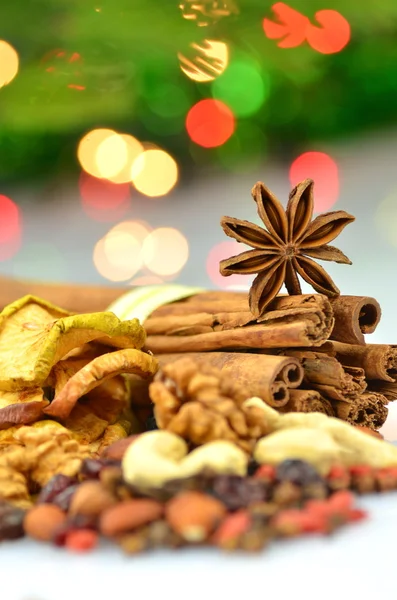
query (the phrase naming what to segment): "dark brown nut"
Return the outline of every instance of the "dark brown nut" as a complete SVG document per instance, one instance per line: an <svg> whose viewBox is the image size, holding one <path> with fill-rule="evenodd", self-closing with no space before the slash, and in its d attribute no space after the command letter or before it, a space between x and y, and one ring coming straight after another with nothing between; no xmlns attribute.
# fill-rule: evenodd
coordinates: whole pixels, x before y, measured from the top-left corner
<svg viewBox="0 0 397 600"><path fill-rule="evenodd" d="M66 521L66 515L60 508L52 504L41 504L35 506L26 513L24 520L24 529L27 535L39 541L48 541L52 540L56 532Z"/></svg>
<svg viewBox="0 0 397 600"><path fill-rule="evenodd" d="M139 436L139 434L135 434L115 442L106 448L104 450L101 455L101 458L116 460L122 460L123 457L127 449Z"/></svg>
<svg viewBox="0 0 397 600"><path fill-rule="evenodd" d="M99 525L100 532L104 535L110 537L116 536L143 526L161 518L163 514L163 505L154 500L148 499L131 499L119 503L109 508L102 513L100 518Z"/></svg>
<svg viewBox="0 0 397 600"><path fill-rule="evenodd" d="M166 506L166 519L176 533L189 542L201 542L207 539L224 517L226 514L227 510L224 504L218 500L201 492L195 491L185 491L168 502Z"/></svg>
<svg viewBox="0 0 397 600"><path fill-rule="evenodd" d="M86 516L98 516L105 510L117 502L116 498L98 481L86 481L81 484L78 487L72 498L69 510L70 515L78 514Z"/></svg>

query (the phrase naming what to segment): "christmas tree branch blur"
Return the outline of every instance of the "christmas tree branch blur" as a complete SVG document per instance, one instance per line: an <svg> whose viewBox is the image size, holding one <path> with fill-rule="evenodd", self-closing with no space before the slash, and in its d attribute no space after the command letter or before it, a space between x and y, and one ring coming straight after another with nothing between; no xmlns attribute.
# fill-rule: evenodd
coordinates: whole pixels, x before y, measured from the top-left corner
<svg viewBox="0 0 397 600"><path fill-rule="evenodd" d="M231 151L237 161L255 154L278 153L289 155L308 143L397 122L395 103L397 92L396 64L397 4L394 0L348 0L328 0L294 0L286 4L310 18L324 8L340 12L350 25L351 39L342 52L327 54L314 51L307 43L291 48L279 48L276 40L266 37L262 24L264 18L274 19L273 2L252 0L236 0L231 4L237 9L201 27L197 18L188 18L192 3L155 0L14 0L0 5L0 37L17 48L20 62L18 77L0 90L0 177L3 181L20 178L22 167L24 176L42 175L59 167L77 171L76 146L78 139L92 127L112 127L164 146L184 167L199 163L222 163L222 152ZM204 149L193 145L186 134L185 121L189 108L200 99L214 97L212 83L191 81L181 70L178 54L189 56L192 43L200 44L205 40L219 40L227 44L230 64L237 60L246 60L255 65L263 80L266 92L261 107L238 122L236 132L221 149ZM254 131L260 132L252 143Z"/></svg>

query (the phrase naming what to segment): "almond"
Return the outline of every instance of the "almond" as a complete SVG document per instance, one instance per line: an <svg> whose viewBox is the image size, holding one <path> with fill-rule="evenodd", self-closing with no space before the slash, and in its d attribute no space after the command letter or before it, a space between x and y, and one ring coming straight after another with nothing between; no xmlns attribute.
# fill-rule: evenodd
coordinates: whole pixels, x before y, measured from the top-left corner
<svg viewBox="0 0 397 600"><path fill-rule="evenodd" d="M206 540L226 514L227 510L225 506L219 500L198 491L185 491L169 501L166 507L166 519L175 532L188 542L200 542Z"/></svg>
<svg viewBox="0 0 397 600"><path fill-rule="evenodd" d="M70 514L78 514L86 516L97 516L105 510L116 503L117 501L115 497L97 481L87 481L80 484L77 489L72 498L69 510Z"/></svg>
<svg viewBox="0 0 397 600"><path fill-rule="evenodd" d="M121 461L127 449L139 436L139 434L135 434L115 442L106 448L104 450L101 455L102 458L110 459L115 460L119 460Z"/></svg>
<svg viewBox="0 0 397 600"><path fill-rule="evenodd" d="M109 508L102 513L100 518L99 527L102 534L106 536L112 537L125 532L133 530L161 518L163 511L163 505L154 500L148 499L131 499L119 503Z"/></svg>
<svg viewBox="0 0 397 600"><path fill-rule="evenodd" d="M39 541L49 541L53 539L55 532L66 522L66 514L58 507L51 504L41 504L35 506L26 513L24 520L24 530L27 535Z"/></svg>

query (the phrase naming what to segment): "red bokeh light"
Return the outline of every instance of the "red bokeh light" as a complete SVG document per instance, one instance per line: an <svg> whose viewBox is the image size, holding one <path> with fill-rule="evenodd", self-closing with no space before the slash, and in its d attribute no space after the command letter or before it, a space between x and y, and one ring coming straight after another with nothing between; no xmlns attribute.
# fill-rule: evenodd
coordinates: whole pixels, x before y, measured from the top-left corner
<svg viewBox="0 0 397 600"><path fill-rule="evenodd" d="M213 283L222 288L241 288L248 289L253 279L252 276L234 274L227 277L222 276L219 271L219 264L221 260L234 256L250 248L235 241L225 241L215 245L210 251L207 258L206 265L207 273Z"/></svg>
<svg viewBox="0 0 397 600"><path fill-rule="evenodd" d="M195 104L189 111L186 120L186 129L192 141L201 146L208 148L216 147L225 143L235 131L235 118L230 108L221 101L212 99L205 99Z"/></svg>
<svg viewBox="0 0 397 600"><path fill-rule="evenodd" d="M11 199L4 195L0 195L0 261L8 260L17 253L20 248L22 236L21 217L20 209Z"/></svg>
<svg viewBox="0 0 397 600"><path fill-rule="evenodd" d="M351 34L350 26L347 20L338 12L334 10L320 10L315 15L315 19L320 23L320 27L310 24L307 29L306 34L307 41L314 50L324 54L330 54L339 52L347 45L350 40Z"/></svg>
<svg viewBox="0 0 397 600"><path fill-rule="evenodd" d="M314 190L315 205L314 208L315 212L322 212L330 209L337 200L339 193L339 182L338 167L336 163L328 154L320 152L306 152L297 157L291 165L289 174L291 185L294 186L304 179L309 178L313 179L315 183Z"/></svg>
<svg viewBox="0 0 397 600"><path fill-rule="evenodd" d="M326 54L336 53L342 50L346 46L350 39L351 33L349 22L338 12L334 10L320 10L315 15L315 19L320 25L315 25L311 23L308 17L282 2L278 2L271 7L278 20L278 22L265 18L263 21L263 28L266 36L270 39L280 40L277 45L281 48L291 48L299 46L306 40L313 49L321 53Z"/></svg>
<svg viewBox="0 0 397 600"><path fill-rule="evenodd" d="M96 178L82 171L79 180L79 186L83 207L88 216L96 220L105 222L117 220L124 216L130 207L131 191L131 187L128 183L116 184L107 180Z"/></svg>

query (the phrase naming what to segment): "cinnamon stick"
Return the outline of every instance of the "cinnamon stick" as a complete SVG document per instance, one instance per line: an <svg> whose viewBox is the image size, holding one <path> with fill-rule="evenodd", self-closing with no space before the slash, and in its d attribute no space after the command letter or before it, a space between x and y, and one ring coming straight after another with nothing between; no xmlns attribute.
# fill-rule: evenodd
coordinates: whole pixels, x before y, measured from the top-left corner
<svg viewBox="0 0 397 600"><path fill-rule="evenodd" d="M330 401L322 398L319 392L314 390L296 389L292 389L288 392L290 397L287 404L278 411L283 412L302 412L306 413L313 412L319 412L331 416L335 416L335 414Z"/></svg>
<svg viewBox="0 0 397 600"><path fill-rule="evenodd" d="M290 395L289 388L296 388L301 384L303 377L303 370L298 360L291 357L244 353L217 352L163 354L157 357L161 367L177 360L184 356L191 358L199 365L209 366L219 369L224 373L230 374L231 379L238 382L245 391L245 399L251 396L257 396L271 406L277 408L284 406L289 401Z"/></svg>
<svg viewBox="0 0 397 600"><path fill-rule="evenodd" d="M381 318L381 309L379 304L374 298L359 296L340 296L331 300L332 307L335 319L335 324L331 334L330 339L346 343L363 345L365 342L364 334L368 334L374 332Z"/></svg>
<svg viewBox="0 0 397 600"><path fill-rule="evenodd" d="M385 422L388 414L387 401L386 397L379 393L371 391L366 391L355 399L354 402L349 403L337 401L331 402L335 411L336 416L354 425L358 425L368 427L375 430L380 428Z"/></svg>
<svg viewBox="0 0 397 600"><path fill-rule="evenodd" d="M340 342L333 342L332 347L339 361L343 364L364 369L366 378L370 380L381 380L391 382L395 382L397 378L397 345L375 344L368 344L364 346L358 345L345 344Z"/></svg>
<svg viewBox="0 0 397 600"><path fill-rule="evenodd" d="M350 402L356 399L367 387L364 370L360 368L352 367L343 367L335 357L322 353L303 350L296 350L285 348L282 353L299 359L304 369L304 382L309 387L318 390L321 394L330 399L346 402Z"/></svg>
<svg viewBox="0 0 397 600"><path fill-rule="evenodd" d="M243 349L316 346L324 343L328 337L334 324L331 307L327 298L321 295L280 296L275 298L261 319L256 321L247 313L248 299L246 294L229 293L223 292L210 292L195 295L189 299L166 305L154 311L143 325L151 331L162 331L163 334L149 333L146 344L148 349L157 354L180 352L196 352L232 349L236 350ZM250 319L246 325L236 326L237 312L242 312L241 324L246 318ZM218 308L221 302L223 310L220 314L215 310L209 313L204 313L209 306ZM196 327L205 327L205 330L194 330L196 320L199 314L201 320ZM191 321L187 320L187 315L192 316Z"/></svg>

